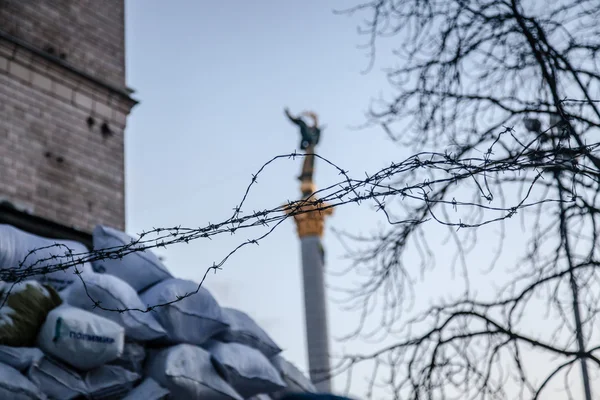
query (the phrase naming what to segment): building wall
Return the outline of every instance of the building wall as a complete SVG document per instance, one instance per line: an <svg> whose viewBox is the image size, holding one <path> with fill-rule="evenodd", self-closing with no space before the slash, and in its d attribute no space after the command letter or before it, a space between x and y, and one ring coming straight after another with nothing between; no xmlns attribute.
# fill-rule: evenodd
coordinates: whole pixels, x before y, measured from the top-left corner
<svg viewBox="0 0 600 400"><path fill-rule="evenodd" d="M117 86L125 87L124 16L124 0L0 0L0 30L26 42L38 49L49 52L76 67Z"/></svg>
<svg viewBox="0 0 600 400"><path fill-rule="evenodd" d="M123 1L39 0L0 0L0 200L5 200L37 216L87 232L100 222L123 230L125 225L124 172L124 134L127 116L135 103L129 96L124 84ZM37 51L48 44L68 52L64 61Z"/></svg>

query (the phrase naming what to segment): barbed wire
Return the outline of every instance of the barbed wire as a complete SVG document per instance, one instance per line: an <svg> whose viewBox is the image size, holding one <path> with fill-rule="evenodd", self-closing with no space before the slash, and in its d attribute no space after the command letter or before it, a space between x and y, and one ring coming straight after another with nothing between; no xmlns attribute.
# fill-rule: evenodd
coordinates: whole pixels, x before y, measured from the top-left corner
<svg viewBox="0 0 600 400"><path fill-rule="evenodd" d="M327 209L373 200L377 205L377 211L383 212L390 219L386 211L385 200L391 197L421 201L428 205L430 218L439 223L458 228L474 228L512 217L521 209L562 200L549 198L535 201L528 201L532 189L545 172L560 168L575 174L597 178L597 171L572 161L597 149L600 144L573 147L561 146L546 150L534 145L538 143L542 135L553 127L525 143L516 138L511 127L505 127L504 131L497 135L487 150L479 156L458 156L449 152L421 152L381 169L374 174L359 179L351 177L346 171L325 157L314 153L314 157L335 169L342 178L337 182L317 191L307 198L244 215L243 208L253 187L257 185L259 176L270 166L279 160L306 157L306 154L293 153L275 156L268 161L253 175L241 199L228 219L196 228L177 226L169 228L155 228L141 233L138 238L125 245L77 253L64 244L55 244L30 251L16 268L0 269L0 280L13 283L7 295L14 285L31 278L73 268L73 272L81 281L88 296L97 309L122 313L128 311L149 312L159 307L170 305L198 293L211 271L217 272L236 252L248 245L257 245L288 218L311 212L321 212ZM195 290L178 296L172 300L150 305L145 308L107 308L89 294L82 270L78 266L108 259L121 259L132 253L164 247L179 243L188 243L200 239L210 239L215 236L227 233L231 235L252 227L269 227L268 231L253 239L248 239L238 245L219 261L207 268ZM535 175L523 197L510 207L494 207L492 193L486 180L476 188L483 197L489 200L488 204L439 198L429 196L435 186L455 183L481 175L497 173L520 173L527 170L534 171ZM461 207L475 207L483 210L497 212L499 216L471 224L461 222L445 221L436 216L429 207L435 204L449 204L456 210ZM441 172L443 176L397 187L393 181L403 174L419 171ZM518 152L494 159L494 150L501 137L508 134L519 148ZM28 265L28 260L38 252L53 247L65 248L65 254L40 258ZM415 223L411 220L393 221L393 224ZM4 296L1 308L9 296Z"/></svg>

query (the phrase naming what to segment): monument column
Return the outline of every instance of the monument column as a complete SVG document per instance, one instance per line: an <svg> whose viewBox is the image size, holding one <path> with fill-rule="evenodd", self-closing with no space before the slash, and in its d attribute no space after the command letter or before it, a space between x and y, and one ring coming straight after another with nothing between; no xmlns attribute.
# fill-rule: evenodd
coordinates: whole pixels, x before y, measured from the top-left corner
<svg viewBox="0 0 600 400"><path fill-rule="evenodd" d="M300 148L305 151L302 172L300 176L302 199L288 206L286 210L294 216L301 245L306 332L308 361L310 378L320 393L331 393L331 383L329 378L330 368L329 337L326 302L325 275L324 268L325 264L324 249L321 241L324 230L324 221L325 217L332 214L332 209L327 207L325 203L318 202L315 193L316 188L313 182L314 160L314 149L320 138L320 131L316 115L310 112L303 114L312 118L315 123L311 126L307 125L301 118L293 118L286 109L287 117L300 128L301 138Z"/></svg>

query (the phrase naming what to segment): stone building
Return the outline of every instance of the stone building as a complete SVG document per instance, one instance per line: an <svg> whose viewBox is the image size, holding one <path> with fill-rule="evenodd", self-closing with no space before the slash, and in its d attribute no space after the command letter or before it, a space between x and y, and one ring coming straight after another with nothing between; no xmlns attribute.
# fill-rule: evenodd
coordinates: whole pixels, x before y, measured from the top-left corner
<svg viewBox="0 0 600 400"><path fill-rule="evenodd" d="M75 239L88 243L91 230L98 222L124 230L125 218L124 134L128 114L136 103L125 83L124 0L0 0L0 223L10 223L21 228L44 236Z"/></svg>

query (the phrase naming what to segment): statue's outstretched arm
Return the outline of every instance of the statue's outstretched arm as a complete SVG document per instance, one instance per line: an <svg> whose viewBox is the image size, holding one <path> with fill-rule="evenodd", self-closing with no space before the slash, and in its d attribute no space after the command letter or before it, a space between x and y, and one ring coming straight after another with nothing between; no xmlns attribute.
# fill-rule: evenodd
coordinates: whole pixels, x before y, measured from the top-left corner
<svg viewBox="0 0 600 400"><path fill-rule="evenodd" d="M308 126L304 120L300 117L294 117L290 114L288 109L287 108L284 110L286 115L292 123L299 127L301 135L305 139L306 132L308 128Z"/></svg>
<svg viewBox="0 0 600 400"><path fill-rule="evenodd" d="M284 111L286 115L290 121L297 125L301 125L302 121L301 118L297 118L291 115L288 108L285 108Z"/></svg>

